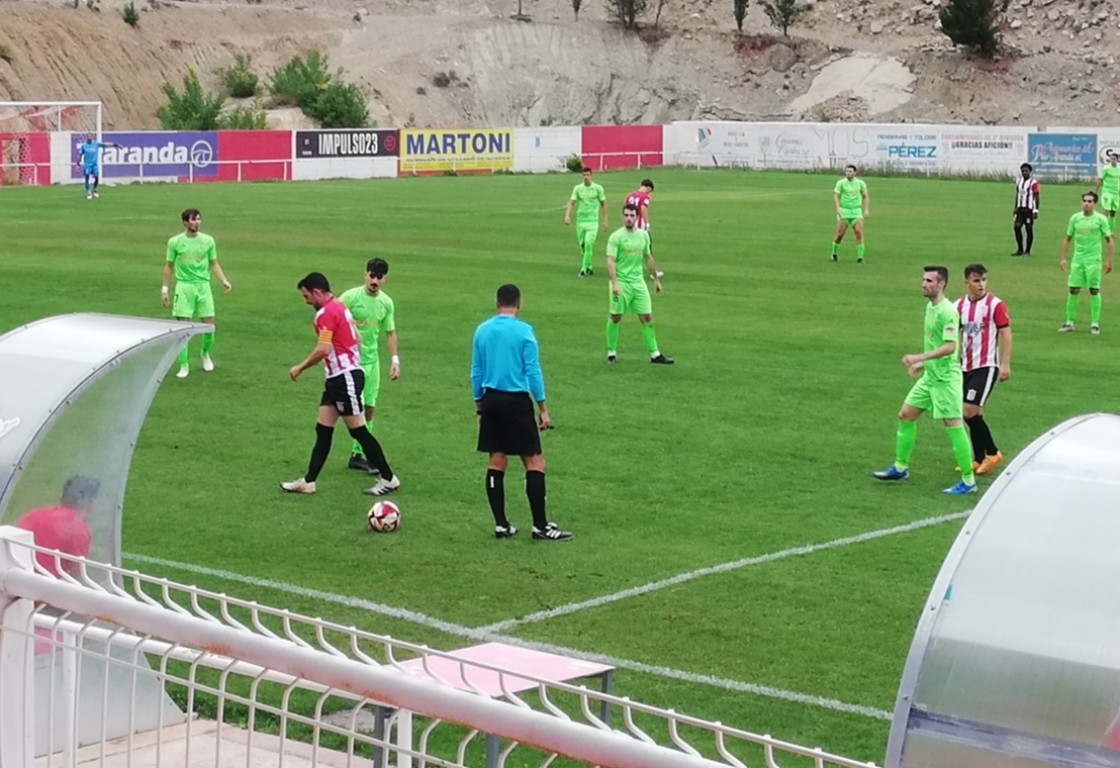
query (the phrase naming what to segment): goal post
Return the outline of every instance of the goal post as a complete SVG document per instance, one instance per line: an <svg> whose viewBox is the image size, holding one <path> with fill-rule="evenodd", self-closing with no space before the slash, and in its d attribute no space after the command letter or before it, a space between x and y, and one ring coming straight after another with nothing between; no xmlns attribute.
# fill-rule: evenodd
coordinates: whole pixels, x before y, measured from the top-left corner
<svg viewBox="0 0 1120 768"><path fill-rule="evenodd" d="M69 181L69 168L73 161L74 151L72 137L92 133L101 141L103 121L103 104L99 101L0 101L0 186L19 185L42 185Z"/></svg>

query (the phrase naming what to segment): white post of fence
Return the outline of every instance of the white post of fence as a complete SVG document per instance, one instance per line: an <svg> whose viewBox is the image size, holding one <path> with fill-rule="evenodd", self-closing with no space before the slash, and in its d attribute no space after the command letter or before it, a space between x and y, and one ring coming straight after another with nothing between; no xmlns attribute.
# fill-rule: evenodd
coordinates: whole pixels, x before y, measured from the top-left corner
<svg viewBox="0 0 1120 768"><path fill-rule="evenodd" d="M31 677L33 671L34 631L32 621L33 601L13 597L8 592L5 575L14 571L31 571L33 567L30 547L33 543L33 533L5 525L0 530L3 542L0 546L0 656L0 764L6 768L21 768L32 765L34 750L34 686ZM13 547L9 544L13 541L25 545Z"/></svg>
<svg viewBox="0 0 1120 768"><path fill-rule="evenodd" d="M242 182L243 178L242 175L242 171L243 161L237 161L237 182ZM253 161L248 161L251 162Z"/></svg>

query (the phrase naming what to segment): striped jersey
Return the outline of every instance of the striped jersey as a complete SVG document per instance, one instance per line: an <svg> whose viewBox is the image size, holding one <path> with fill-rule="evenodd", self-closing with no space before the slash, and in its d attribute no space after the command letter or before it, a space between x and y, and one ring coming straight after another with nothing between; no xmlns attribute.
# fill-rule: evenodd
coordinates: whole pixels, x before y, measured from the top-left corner
<svg viewBox="0 0 1120 768"><path fill-rule="evenodd" d="M326 378L332 378L348 371L361 369L361 360L359 335L350 311L337 298L333 297L316 312L313 323L318 343L330 344L330 352L323 360Z"/></svg>
<svg viewBox="0 0 1120 768"><path fill-rule="evenodd" d="M1040 189L1038 181L1034 178L1023 178L1021 177L1016 180L1016 198L1015 207L1029 209L1033 211L1039 211L1040 193Z"/></svg>
<svg viewBox="0 0 1120 768"><path fill-rule="evenodd" d="M645 230L649 230L649 222L646 216L647 210L651 203L650 195L640 191L636 191L627 196L625 205L631 205L637 208L638 215L637 228Z"/></svg>
<svg viewBox="0 0 1120 768"><path fill-rule="evenodd" d="M984 367L999 367L998 338L998 330L1010 326L1010 319L1005 303L994 294L988 293L981 299L974 301L967 295L960 298L955 304L960 317L961 340L960 345L961 368L965 373Z"/></svg>

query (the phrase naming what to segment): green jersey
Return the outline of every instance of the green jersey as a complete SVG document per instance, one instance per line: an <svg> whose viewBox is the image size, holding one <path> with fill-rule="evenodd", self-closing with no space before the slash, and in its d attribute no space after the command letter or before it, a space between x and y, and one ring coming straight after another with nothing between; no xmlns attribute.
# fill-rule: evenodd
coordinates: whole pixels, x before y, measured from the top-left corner
<svg viewBox="0 0 1120 768"><path fill-rule="evenodd" d="M1100 168L1100 178L1102 181L1102 185L1101 189L1104 194L1109 194L1115 196L1120 196L1120 164L1114 165L1107 163Z"/></svg>
<svg viewBox="0 0 1120 768"><path fill-rule="evenodd" d="M621 283L633 283L644 284L644 262L651 252L650 238L647 231L640 229L628 230L623 227L614 232L608 240L606 253L608 258L614 257L616 266L615 271L617 280Z"/></svg>
<svg viewBox="0 0 1120 768"><path fill-rule="evenodd" d="M601 206L606 199L603 187L595 182L587 186L581 182L574 187L570 200L576 202L576 224L598 225Z"/></svg>
<svg viewBox="0 0 1120 768"><path fill-rule="evenodd" d="M863 198L866 191L866 183L861 179L855 178L849 181L846 177L837 181L834 190L834 194L839 196L841 210L862 210L863 204Z"/></svg>
<svg viewBox="0 0 1120 768"><path fill-rule="evenodd" d="M1108 218L1095 210L1090 216L1080 212L1071 216L1067 229L1067 237L1072 238L1074 246L1073 261L1100 262L1102 258L1103 240L1110 236L1110 226Z"/></svg>
<svg viewBox="0 0 1120 768"><path fill-rule="evenodd" d="M951 341L958 344L958 350L952 354L938 358L925 361L923 375L927 382L941 384L961 381L961 370L959 360L959 315L955 306L951 301L944 297L936 304L930 303L926 310L924 324L924 352L928 353L940 347L945 343Z"/></svg>
<svg viewBox="0 0 1120 768"><path fill-rule="evenodd" d="M375 296L369 294L363 285L344 291L338 299L349 309L358 330L361 342L361 358L363 366L380 361L378 344L381 333L395 332L395 310L393 300L382 290Z"/></svg>
<svg viewBox="0 0 1120 768"><path fill-rule="evenodd" d="M210 236L200 232L190 238L185 232L168 239L166 261L173 265L175 281L181 283L210 283L210 266L217 258L215 240Z"/></svg>

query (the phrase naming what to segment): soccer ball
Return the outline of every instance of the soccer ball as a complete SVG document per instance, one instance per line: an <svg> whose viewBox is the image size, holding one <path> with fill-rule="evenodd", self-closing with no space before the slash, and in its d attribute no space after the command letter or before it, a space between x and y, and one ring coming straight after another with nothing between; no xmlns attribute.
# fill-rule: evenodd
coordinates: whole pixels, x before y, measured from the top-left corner
<svg viewBox="0 0 1120 768"><path fill-rule="evenodd" d="M369 526L374 532L387 533L397 530L400 524L401 515L399 507L391 501L379 501L370 508L367 517Z"/></svg>

